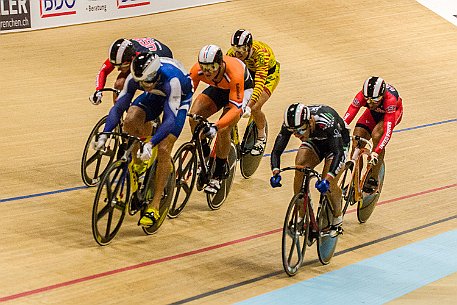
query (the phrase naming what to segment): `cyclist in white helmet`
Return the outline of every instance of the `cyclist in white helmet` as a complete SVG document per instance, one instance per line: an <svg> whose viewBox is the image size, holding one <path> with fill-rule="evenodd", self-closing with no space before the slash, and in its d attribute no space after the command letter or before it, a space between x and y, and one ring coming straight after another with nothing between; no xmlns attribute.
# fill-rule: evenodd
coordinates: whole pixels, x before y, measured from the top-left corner
<svg viewBox="0 0 457 305"><path fill-rule="evenodd" d="M192 105L190 112L207 118L222 109L223 111L221 117L211 127L206 130L206 136L211 138L218 135L218 140L216 150L216 166L213 178L205 189L205 192L212 193L217 193L221 186L221 181L227 177L228 173L228 169L227 160L230 148L230 135L231 129L239 120L252 94L253 82L246 65L241 61L236 58L223 55L221 48L215 45L206 45L200 51L198 57L198 62L194 64L190 71L190 76L193 82L194 89L195 91L201 81L209 85L202 93L197 96ZM203 143L206 156L210 153L207 143ZM193 120L190 120L192 131L196 124Z"/></svg>

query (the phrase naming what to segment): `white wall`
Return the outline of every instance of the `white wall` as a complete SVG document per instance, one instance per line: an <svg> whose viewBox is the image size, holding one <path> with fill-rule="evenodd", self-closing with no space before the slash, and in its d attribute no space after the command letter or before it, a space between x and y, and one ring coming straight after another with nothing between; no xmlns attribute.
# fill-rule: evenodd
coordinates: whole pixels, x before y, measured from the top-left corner
<svg viewBox="0 0 457 305"><path fill-rule="evenodd" d="M183 8L198 6L212 3L225 2L228 0L0 0L0 33L6 33L18 31L23 31L56 27L60 26L123 18L149 14Z"/></svg>

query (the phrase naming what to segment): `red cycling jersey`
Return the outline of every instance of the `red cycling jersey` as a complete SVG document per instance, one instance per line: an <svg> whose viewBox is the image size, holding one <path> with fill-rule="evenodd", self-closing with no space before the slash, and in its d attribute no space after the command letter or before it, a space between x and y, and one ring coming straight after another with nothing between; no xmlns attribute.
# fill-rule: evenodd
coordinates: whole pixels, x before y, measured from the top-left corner
<svg viewBox="0 0 457 305"><path fill-rule="evenodd" d="M150 52L162 57L174 58L173 57L172 53L168 46L167 46L158 40L154 38L144 37L146 38L137 38L129 39L132 43L137 55L142 52ZM106 83L107 76L116 68L107 58L105 61L99 71L96 78L96 90L103 89ZM122 77L126 77L129 72L128 72Z"/></svg>
<svg viewBox="0 0 457 305"><path fill-rule="evenodd" d="M394 127L400 123L403 113L402 98L400 97L398 92L392 85L386 84L386 90L383 96L382 102L380 104L377 108L373 110L367 109L362 115L357 122L357 125L361 125L367 128L371 132L372 132L377 123L383 120L383 128L384 132L377 146L374 150L378 154L385 148L391 137ZM355 97L345 114L343 118L345 122L349 125L353 120L361 107L367 107L367 100L364 96L361 90Z"/></svg>

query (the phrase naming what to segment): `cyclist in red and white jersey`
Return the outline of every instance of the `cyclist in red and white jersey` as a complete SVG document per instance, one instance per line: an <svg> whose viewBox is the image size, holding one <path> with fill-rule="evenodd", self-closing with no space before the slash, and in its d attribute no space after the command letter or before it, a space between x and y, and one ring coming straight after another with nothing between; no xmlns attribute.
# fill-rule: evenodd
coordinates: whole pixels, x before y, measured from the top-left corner
<svg viewBox="0 0 457 305"><path fill-rule="evenodd" d="M378 183L377 179L379 172L385 153L385 147L391 138L394 128L400 123L403 113L402 99L396 89L391 85L386 83L381 77L371 76L364 82L362 90L357 94L343 117L344 121L349 125L353 120L361 107L367 108L357 122L353 134L368 139L372 138L374 146L370 162L374 165L372 174L364 188L365 192L372 193L377 189Z"/></svg>
<svg viewBox="0 0 457 305"><path fill-rule="evenodd" d="M125 81L130 72L130 64L135 56L141 53L148 52L163 57L173 58L173 54L169 47L158 40L153 38L145 37L146 38L118 39L109 47L109 58L105 60L96 77L96 89L93 95L88 98L95 105L101 104L102 94L101 89L103 89L106 83L107 76L117 67L119 74L114 85L114 89L122 90ZM118 94L114 94L113 101L114 103Z"/></svg>

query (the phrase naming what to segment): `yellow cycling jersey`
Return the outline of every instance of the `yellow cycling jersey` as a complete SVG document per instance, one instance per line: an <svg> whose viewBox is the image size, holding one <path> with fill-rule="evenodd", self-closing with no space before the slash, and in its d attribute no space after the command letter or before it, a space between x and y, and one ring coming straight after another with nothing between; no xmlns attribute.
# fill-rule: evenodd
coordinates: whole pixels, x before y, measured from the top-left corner
<svg viewBox="0 0 457 305"><path fill-rule="evenodd" d="M277 63L275 56L271 48L266 44L262 42L254 40L251 49L251 56L243 61L246 65L254 78L255 84L251 100L256 103L264 89L268 76L278 71L279 74L279 63ZM235 51L233 47L228 50L227 55L235 57Z"/></svg>

